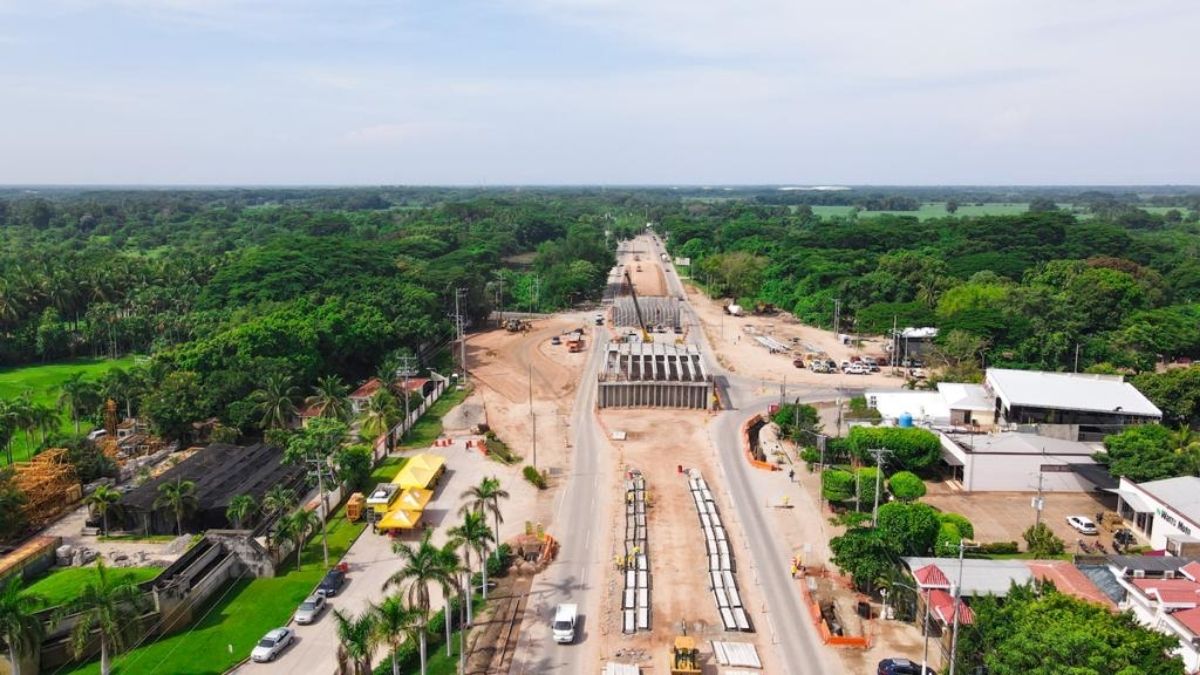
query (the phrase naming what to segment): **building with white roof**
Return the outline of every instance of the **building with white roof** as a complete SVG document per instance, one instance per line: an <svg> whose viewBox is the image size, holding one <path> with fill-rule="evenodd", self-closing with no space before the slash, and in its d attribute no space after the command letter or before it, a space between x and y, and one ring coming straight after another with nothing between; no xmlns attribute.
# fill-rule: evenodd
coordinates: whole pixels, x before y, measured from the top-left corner
<svg viewBox="0 0 1200 675"><path fill-rule="evenodd" d="M1036 491L1040 487L1045 492L1084 492L1095 491L1103 487L1092 482L1078 467L1096 467L1093 454L1104 449L1102 444L1067 440L1027 433L1006 431L983 434L938 431L942 446L942 458L967 492L984 491Z"/></svg>
<svg viewBox="0 0 1200 675"><path fill-rule="evenodd" d="M1147 539L1154 550L1165 550L1175 555L1200 555L1200 477L1186 476L1140 483L1136 483L1122 476L1117 492L1118 498L1118 512L1130 528Z"/></svg>
<svg viewBox="0 0 1200 675"><path fill-rule="evenodd" d="M1180 644L1176 652L1182 657L1186 672L1193 673L1200 669L1200 561L1172 556L1139 560L1134 557L1110 557L1109 569L1125 592L1125 598L1120 605L1121 610L1129 610L1138 621L1145 626L1177 638Z"/></svg>
<svg viewBox="0 0 1200 675"><path fill-rule="evenodd" d="M1159 421L1163 414L1149 399L1120 376L1001 369L993 368L986 371L985 386L996 399L995 420L997 424L1038 425L1039 433L1081 440L1102 440L1104 436L1118 432L1127 425Z"/></svg>
<svg viewBox="0 0 1200 675"><path fill-rule="evenodd" d="M938 383L936 390L870 390L865 393L868 406L879 411L884 420L890 424L897 424L905 415L910 416L914 424L930 427L961 427L984 431L993 427L994 399L982 385L959 383Z"/></svg>

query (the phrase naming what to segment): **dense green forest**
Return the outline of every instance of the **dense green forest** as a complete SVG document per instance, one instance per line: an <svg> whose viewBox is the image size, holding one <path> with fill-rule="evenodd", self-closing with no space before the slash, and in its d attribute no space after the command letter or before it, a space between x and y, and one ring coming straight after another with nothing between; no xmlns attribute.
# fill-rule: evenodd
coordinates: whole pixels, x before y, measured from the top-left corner
<svg viewBox="0 0 1200 675"><path fill-rule="evenodd" d="M847 217L817 218L809 209L735 202L692 204L661 216L674 254L693 258L693 275L716 295L772 303L815 325L831 326L836 300L840 301L842 326L853 332L879 335L894 326L937 326L953 348L988 364L1061 370L1073 368L1078 347L1079 368L1147 370L1160 358L1200 357L1200 224L1186 206L1161 213L1146 211L1131 203L1099 199L1085 217L1059 210L1053 202L1030 202L1030 210L1022 214L943 218L921 221L909 216L853 214Z"/></svg>
<svg viewBox="0 0 1200 675"><path fill-rule="evenodd" d="M455 289L463 289L462 308L469 326L482 320L496 304L547 311L598 296L612 261L616 238L604 236L630 228L629 210L618 200L582 195L567 200L553 195L475 195L448 202L440 189L401 194L364 190L67 192L0 198L0 366L53 361L74 356L145 355L137 367L110 375L69 404L94 421L99 418L100 390L134 412L146 413L158 431L172 438L189 434L192 421L214 418L246 434L259 432L262 404L252 395L269 381L284 382L304 396L322 376L336 375L351 383L387 365L392 354L416 354L429 365L452 336ZM0 414L7 438L26 427L24 413ZM535 276L539 287L536 306L528 295Z"/></svg>

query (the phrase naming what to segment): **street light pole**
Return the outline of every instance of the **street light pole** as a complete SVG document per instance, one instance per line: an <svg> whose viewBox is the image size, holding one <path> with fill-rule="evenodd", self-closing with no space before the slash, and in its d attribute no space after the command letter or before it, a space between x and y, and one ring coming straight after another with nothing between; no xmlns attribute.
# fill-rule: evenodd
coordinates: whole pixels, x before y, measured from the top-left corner
<svg viewBox="0 0 1200 675"><path fill-rule="evenodd" d="M958 634L958 630L960 621L961 591L962 582L964 553L967 548L975 548L975 546L968 546L966 539L960 539L959 546L959 565L957 583L954 589L953 598L954 604L951 649L949 675L955 675L956 669L956 657Z"/></svg>

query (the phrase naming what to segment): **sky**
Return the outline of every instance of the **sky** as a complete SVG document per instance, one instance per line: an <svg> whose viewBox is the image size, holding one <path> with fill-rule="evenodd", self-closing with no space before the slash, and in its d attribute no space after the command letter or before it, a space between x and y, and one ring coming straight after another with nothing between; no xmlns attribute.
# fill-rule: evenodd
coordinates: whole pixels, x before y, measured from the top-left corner
<svg viewBox="0 0 1200 675"><path fill-rule="evenodd" d="M0 184L225 185L792 184L1200 184L1200 48L1196 40L1200 3L1189 0L825 0L0 0Z"/></svg>

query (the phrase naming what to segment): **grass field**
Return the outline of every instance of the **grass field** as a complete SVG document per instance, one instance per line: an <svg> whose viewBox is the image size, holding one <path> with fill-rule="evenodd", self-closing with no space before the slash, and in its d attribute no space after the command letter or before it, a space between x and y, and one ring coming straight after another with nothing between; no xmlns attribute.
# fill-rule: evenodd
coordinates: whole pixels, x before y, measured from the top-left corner
<svg viewBox="0 0 1200 675"><path fill-rule="evenodd" d="M21 592L25 595L35 594L41 596L45 607L54 607L76 597L80 589L88 582L98 578L94 564L86 567L77 567L57 569L33 582ZM148 567L144 568L122 568L108 567L109 578L122 578L128 575L133 577L136 584L156 578L163 568Z"/></svg>
<svg viewBox="0 0 1200 675"><path fill-rule="evenodd" d="M1028 203L987 203L981 206L970 204L961 204L954 216L1011 215L1023 213L1028 209ZM872 216L884 214L906 216L914 216L921 220L948 216L944 202L923 203L918 211L866 211L860 212L860 216ZM813 206L814 214L824 217L843 216L848 214L854 207L850 206Z"/></svg>
<svg viewBox="0 0 1200 675"><path fill-rule="evenodd" d="M469 390L465 389L461 390L451 387L426 412L406 435L402 443L397 446L397 450L423 449L429 447L443 432L442 417L453 408L460 404L469 395Z"/></svg>
<svg viewBox="0 0 1200 675"><path fill-rule="evenodd" d="M121 655L114 660L114 673L212 673L222 673L248 656L253 646L268 630L285 624L298 605L313 589L325 574L319 533L302 550L302 570L296 571L293 555L284 562L285 573L273 578L241 579L224 588L197 614L202 618L189 629ZM365 527L364 523L349 523L340 511L329 523L329 548L331 564L341 558ZM76 667L71 673L92 674L100 672L98 661Z"/></svg>
<svg viewBox="0 0 1200 675"><path fill-rule="evenodd" d="M397 474L407 461L406 457L391 456L386 458L372 471L369 483L372 485L380 483L390 482Z"/></svg>
<svg viewBox="0 0 1200 675"><path fill-rule="evenodd" d="M42 365L0 369L0 399L13 399L28 391L33 402L55 406L59 395L59 386L74 373L83 371L87 380L95 380L113 367L129 368L137 357L130 356L117 359L79 359ZM13 453L18 462L28 458L32 450L27 443L24 434L19 432L13 439ZM64 412L62 416L61 431L74 430L69 414ZM86 430L90 425L84 423L80 428Z"/></svg>

